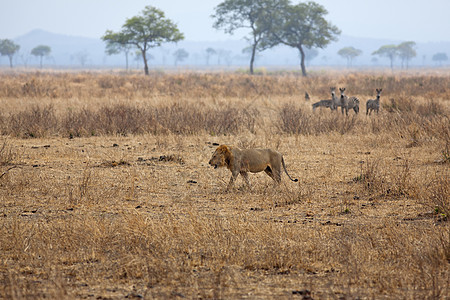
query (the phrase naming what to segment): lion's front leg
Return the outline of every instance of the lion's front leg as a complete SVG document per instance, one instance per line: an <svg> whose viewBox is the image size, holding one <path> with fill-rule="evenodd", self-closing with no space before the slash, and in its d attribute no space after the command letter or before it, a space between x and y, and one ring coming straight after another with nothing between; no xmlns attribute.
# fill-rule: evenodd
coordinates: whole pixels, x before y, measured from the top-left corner
<svg viewBox="0 0 450 300"><path fill-rule="evenodd" d="M227 187L227 190L229 190L233 187L234 183L234 182L239 174L239 172L232 172L232 173L229 183Z"/></svg>
<svg viewBox="0 0 450 300"><path fill-rule="evenodd" d="M239 174L241 174L249 190L250 188L251 190L250 181L249 183L248 173L246 172L242 172Z"/></svg>

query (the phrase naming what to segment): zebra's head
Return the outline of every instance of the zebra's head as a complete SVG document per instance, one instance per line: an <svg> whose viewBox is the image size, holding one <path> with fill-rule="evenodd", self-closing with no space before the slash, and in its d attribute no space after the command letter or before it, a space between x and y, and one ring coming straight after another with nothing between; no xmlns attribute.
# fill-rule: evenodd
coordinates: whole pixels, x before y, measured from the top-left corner
<svg viewBox="0 0 450 300"><path fill-rule="evenodd" d="M380 89L376 89L377 94L377 98L380 98L380 95L382 91L381 87Z"/></svg>
<svg viewBox="0 0 450 300"><path fill-rule="evenodd" d="M346 88L339 88L341 95L341 99L344 98L345 98L344 91L345 93Z"/></svg>
<svg viewBox="0 0 450 300"><path fill-rule="evenodd" d="M335 87L331 87L330 89L332 97L334 98L335 96L335 90L336 88Z"/></svg>

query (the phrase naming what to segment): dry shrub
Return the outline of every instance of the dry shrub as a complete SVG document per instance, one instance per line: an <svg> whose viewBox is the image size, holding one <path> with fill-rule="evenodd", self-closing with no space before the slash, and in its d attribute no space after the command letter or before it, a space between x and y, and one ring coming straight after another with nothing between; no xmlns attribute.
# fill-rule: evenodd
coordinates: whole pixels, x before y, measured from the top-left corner
<svg viewBox="0 0 450 300"><path fill-rule="evenodd" d="M96 131L97 127L93 124L97 121L95 112L86 108L83 108L77 111L70 109L66 113L66 114L61 121L61 125L64 135L68 135L70 138L77 137L88 136L92 136L96 135Z"/></svg>
<svg viewBox="0 0 450 300"><path fill-rule="evenodd" d="M446 109L442 103L432 99L423 104L421 103L418 104L416 110L417 114L421 116L429 119L433 117L437 117L444 116L447 114Z"/></svg>
<svg viewBox="0 0 450 300"><path fill-rule="evenodd" d="M450 163L450 126L448 126L442 125L442 131L439 131L441 139L442 139L442 146L441 155L442 153L441 162L444 163Z"/></svg>
<svg viewBox="0 0 450 300"><path fill-rule="evenodd" d="M449 237L433 231L409 224L402 223L386 222L380 226L374 228L373 224L343 227L338 233L332 237L331 246L337 250L333 255L340 265L346 278L349 289L348 295L352 294L349 290L356 285L375 284L380 291L389 297L398 298L391 293L395 293L395 287L402 287L402 297L410 296L413 298L420 294L422 298L438 299L445 297L447 276L445 262L448 257L448 249ZM353 296L363 296L364 292L360 291ZM371 283L365 282L369 278L373 278ZM407 230L408 236L404 236Z"/></svg>
<svg viewBox="0 0 450 300"><path fill-rule="evenodd" d="M290 134L312 134L311 129L312 131L312 116L306 113L302 108L297 108L292 102L284 104L279 113L279 118L280 120L279 125L281 131Z"/></svg>
<svg viewBox="0 0 450 300"><path fill-rule="evenodd" d="M97 122L95 124L97 132L108 135L114 134L122 135L143 133L148 130L149 126L154 124L153 118L143 109L128 105L122 104L110 106L103 106L97 111L96 118Z"/></svg>
<svg viewBox="0 0 450 300"><path fill-rule="evenodd" d="M448 110L442 103L437 101L433 99L424 102L420 102L408 96L402 94L396 98L390 98L389 102L382 102L382 108L391 113L401 113L405 114L410 113L416 114L418 116L426 119L430 119L434 117L439 117L448 115Z"/></svg>
<svg viewBox="0 0 450 300"><path fill-rule="evenodd" d="M243 130L254 132L256 120L259 114L256 109L248 108L239 109L229 106L217 108L206 108L201 105L196 105L180 103L176 103L166 107L156 108L154 112L156 118L161 127L173 133L180 134L193 134L205 131L212 135L233 134L237 133Z"/></svg>
<svg viewBox="0 0 450 300"><path fill-rule="evenodd" d="M369 195L395 199L400 198L418 198L418 192L421 188L411 172L411 166L408 159L397 158L402 162L397 165L387 164L379 160L370 161L370 160L361 163L361 173L353 179L356 182L362 184L363 189L368 192Z"/></svg>
<svg viewBox="0 0 450 300"><path fill-rule="evenodd" d="M390 97L389 102L381 102L381 105L383 109L391 113L398 112L409 112L413 111L414 104L412 99L402 95L402 96L395 98L391 98Z"/></svg>
<svg viewBox="0 0 450 300"><path fill-rule="evenodd" d="M244 108L240 109L229 106L219 109L214 109L206 113L206 120L203 125L205 131L209 131L210 135L229 134L235 134L245 130L250 132L255 133L256 129L256 121L260 114L258 110L254 108Z"/></svg>
<svg viewBox="0 0 450 300"><path fill-rule="evenodd" d="M126 81L126 77L112 76L102 76L97 79L97 83L100 88L105 89L109 89L118 88L122 87L125 83Z"/></svg>
<svg viewBox="0 0 450 300"><path fill-rule="evenodd" d="M244 108L240 109L229 106L214 108L209 108L202 105L194 105L180 102L165 106L141 108L133 105L125 104L104 105L97 109L84 108L77 110L71 109L57 116L52 105L44 106L34 106L18 113L12 113L8 116L1 119L2 133L23 137L41 137L54 134L75 137L102 135L123 135L148 133L159 134L171 133L188 135L207 132L213 135L234 134L244 130L255 132L256 126L256 120L259 115L258 109L250 108Z"/></svg>
<svg viewBox="0 0 450 300"><path fill-rule="evenodd" d="M18 167L21 168L20 163L17 161L20 156L16 148L9 143L6 138L0 146L0 188L10 191L14 188L13 185L8 174L14 169ZM0 215L1 217L1 212Z"/></svg>
<svg viewBox="0 0 450 300"><path fill-rule="evenodd" d="M12 147L8 142L6 138L1 145L0 148L0 166L6 166L12 164L15 160L17 156L17 154Z"/></svg>
<svg viewBox="0 0 450 300"><path fill-rule="evenodd" d="M47 105L42 107L35 105L26 110L10 115L7 122L9 129L6 133L21 137L32 137L43 137L49 134L57 133L57 127L58 121L53 105Z"/></svg>
<svg viewBox="0 0 450 300"><path fill-rule="evenodd" d="M372 132L376 133L385 130L397 133L401 138L408 139L407 147L415 147L429 141L434 138L438 140L442 140L445 146L448 134L450 130L449 113L448 109L443 103L435 100L423 101L418 101L402 96L395 99L390 99L390 103L383 104L383 107L387 110L388 114L376 120L371 120L371 124Z"/></svg>
<svg viewBox="0 0 450 300"><path fill-rule="evenodd" d="M449 220L450 214L450 191L449 178L448 174L442 174L444 175L437 176L433 179L426 185L426 189L424 193L422 201L427 206L432 208L437 214L441 214L441 217L446 220Z"/></svg>
<svg viewBox="0 0 450 300"><path fill-rule="evenodd" d="M26 97L26 96L33 97L47 97L54 98L58 97L57 87L53 85L55 84L50 84L47 82L43 82L38 78L33 77L30 81L26 82L22 87L22 95Z"/></svg>
<svg viewBox="0 0 450 300"><path fill-rule="evenodd" d="M359 183L363 184L364 189L366 189L369 194L375 194L379 191L383 191L383 185L385 181L384 176L381 172L380 174L379 160L375 160L373 161L367 161L361 163L361 171L359 175L353 179L353 181Z"/></svg>
<svg viewBox="0 0 450 300"><path fill-rule="evenodd" d="M357 116L345 117L347 116L342 116L340 112L332 112L326 115L320 114L311 114L310 112L306 112L303 108L297 107L292 103L285 103L279 112L279 118L278 127L281 132L291 134L313 135L326 134L332 132L338 132L341 134L345 134L350 133L355 130L357 126L361 124L358 120Z"/></svg>

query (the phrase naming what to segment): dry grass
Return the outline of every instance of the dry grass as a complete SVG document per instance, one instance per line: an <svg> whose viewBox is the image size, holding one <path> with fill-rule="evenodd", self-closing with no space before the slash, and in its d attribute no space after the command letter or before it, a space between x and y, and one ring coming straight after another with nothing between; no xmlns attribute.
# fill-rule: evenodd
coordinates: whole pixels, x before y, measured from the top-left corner
<svg viewBox="0 0 450 300"><path fill-rule="evenodd" d="M253 76L234 74L154 74L150 76L67 73L0 74L0 130L2 134L0 147L0 299L77 298L114 299L125 298L279 298L350 299L448 299L450 292L449 152L450 136L449 113L450 77L445 74L324 74L305 79L289 74ZM288 182L285 176L280 187L274 187L270 178L263 174L251 175L252 190L248 190L239 178L232 192L224 192L230 175L226 169L212 170L207 163L217 143L226 143L244 147L272 147L283 153L290 174L301 179L299 183ZM311 104L302 100L306 89L315 100L327 99L329 86L346 86L348 91L362 100L361 113L376 87L383 87L382 108L379 115L347 117L325 108L312 113Z"/></svg>

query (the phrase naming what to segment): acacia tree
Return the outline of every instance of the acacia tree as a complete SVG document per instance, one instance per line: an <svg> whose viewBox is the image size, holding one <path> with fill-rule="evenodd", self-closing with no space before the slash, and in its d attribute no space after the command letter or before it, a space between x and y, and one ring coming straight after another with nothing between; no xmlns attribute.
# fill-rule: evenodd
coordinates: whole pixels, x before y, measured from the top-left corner
<svg viewBox="0 0 450 300"><path fill-rule="evenodd" d="M189 58L189 53L184 49L182 49L184 48L176 50L173 54L174 58L174 63L176 67L178 63L184 61L188 56Z"/></svg>
<svg viewBox="0 0 450 300"><path fill-rule="evenodd" d="M282 44L298 49L300 56L300 64L303 76L307 76L305 64L306 56L305 48L323 48L332 41L337 40L337 36L340 34L340 30L335 26L330 24L324 17L328 12L324 7L314 2L310 1L305 3L300 3L296 5L292 5L282 6L279 14L275 15L273 18L269 39L266 41L272 46Z"/></svg>
<svg viewBox="0 0 450 300"><path fill-rule="evenodd" d="M387 57L390 61L390 66L392 70L393 68L393 63L395 59L398 55L398 47L395 45L385 45L383 46L382 46L377 50L372 53L372 55L377 55L381 57Z"/></svg>
<svg viewBox="0 0 450 300"><path fill-rule="evenodd" d="M338 55L339 55L342 57L347 59L347 65L348 67L352 66L353 59L362 54L362 51L353 47L344 47L338 51Z"/></svg>
<svg viewBox="0 0 450 300"><path fill-rule="evenodd" d="M147 52L150 48L157 47L166 42L177 42L184 39L184 35L179 30L176 25L170 20L166 18L164 12L152 6L146 6L140 15L127 19L125 23L122 27L120 34L123 38L123 43L137 47L141 52L144 63L144 69L145 75L149 74L147 58ZM108 30L102 40L109 41L107 34L114 33Z"/></svg>
<svg viewBox="0 0 450 300"><path fill-rule="evenodd" d="M44 45L40 45L32 49L31 54L35 56L40 58L40 68L42 68L42 64L43 58L44 56L48 56L51 52L51 48L48 46Z"/></svg>
<svg viewBox="0 0 450 300"><path fill-rule="evenodd" d="M129 62L128 57L130 52L133 47L131 44L129 44L128 36L124 34L121 32L115 33L109 30L107 30L105 34L102 38L102 40L106 42L106 48L105 52L109 55L111 55L118 54L122 52L125 54L126 64L126 70L128 71L129 66Z"/></svg>
<svg viewBox="0 0 450 300"><path fill-rule="evenodd" d="M210 47L205 50L206 54L206 64L209 65L209 60L211 56L216 54L217 53L216 50Z"/></svg>
<svg viewBox="0 0 450 300"><path fill-rule="evenodd" d="M442 52L438 53L437 53L432 56L432 60L435 61L439 62L439 65L442 66L442 62L448 60L447 54Z"/></svg>
<svg viewBox="0 0 450 300"><path fill-rule="evenodd" d="M251 0L225 0L216 7L215 8L215 13L211 17L215 19L213 27L217 29L224 29L225 33L232 34L239 29L250 29L250 36L246 37L246 40L251 44L250 67L250 74L254 74L254 65L256 53L271 47L269 43L264 43L263 41L267 36L271 27L271 22L273 14L288 3L288 0L261 0L257 1Z"/></svg>
<svg viewBox="0 0 450 300"><path fill-rule="evenodd" d="M304 47L305 54L305 58L306 66L310 66L309 65L313 59L317 57L319 53L317 49L313 48Z"/></svg>
<svg viewBox="0 0 450 300"><path fill-rule="evenodd" d="M0 54L3 56L8 56L10 63L10 68L13 68L13 63L12 65L13 57L19 50L20 48L20 46L16 44L12 41L8 39L2 39L4 40L0 40Z"/></svg>
<svg viewBox="0 0 450 300"><path fill-rule="evenodd" d="M74 54L72 57L79 62L82 67L84 67L85 66L87 62L89 57L89 54L85 49Z"/></svg>
<svg viewBox="0 0 450 300"><path fill-rule="evenodd" d="M404 65L406 61L406 68L408 69L410 60L417 55L417 54L414 48L416 44L414 41L408 41L402 43L397 46L398 54L398 55L401 59L402 69Z"/></svg>

